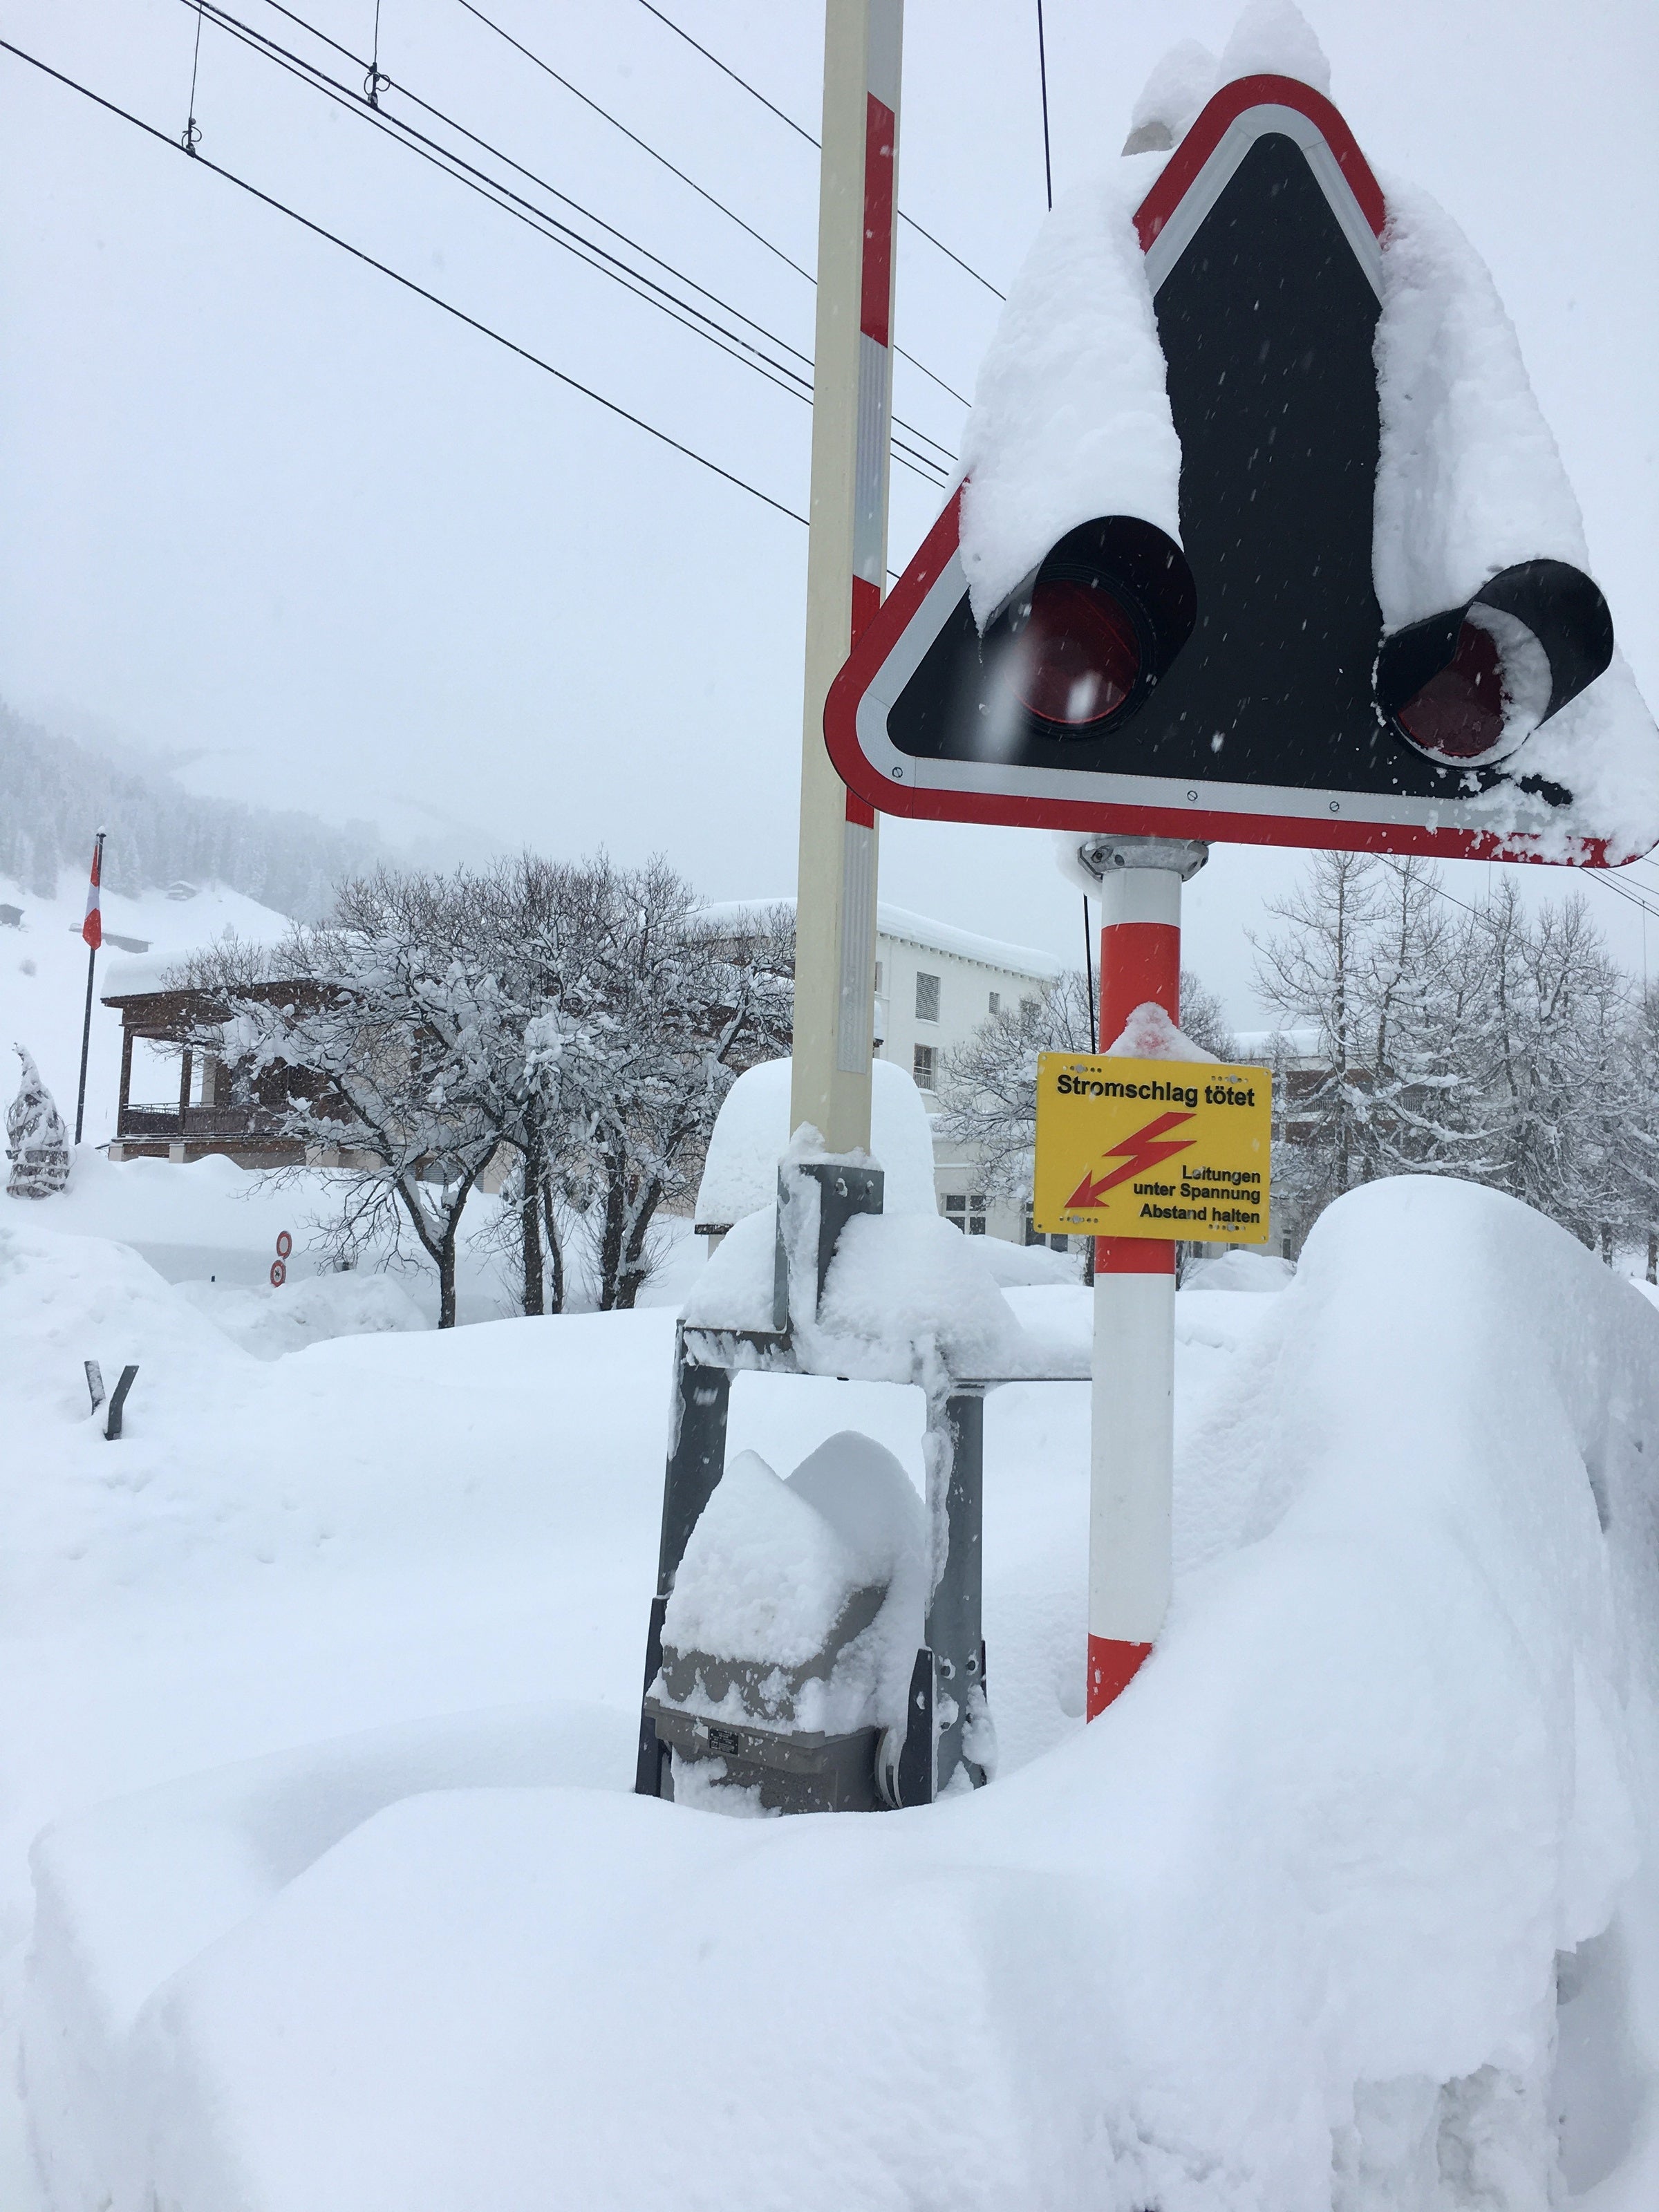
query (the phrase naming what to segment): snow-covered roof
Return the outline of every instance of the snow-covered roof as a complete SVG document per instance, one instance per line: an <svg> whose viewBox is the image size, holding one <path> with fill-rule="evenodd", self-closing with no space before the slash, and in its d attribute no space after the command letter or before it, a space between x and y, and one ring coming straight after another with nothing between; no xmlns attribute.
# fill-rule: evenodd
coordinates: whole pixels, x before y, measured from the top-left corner
<svg viewBox="0 0 1659 2212"><path fill-rule="evenodd" d="M996 940L883 902L877 908L879 934L988 966L1051 983L1057 981L1064 971L1064 963L1036 950ZM739 927L748 918L778 908L794 911L793 896L742 899L714 903L697 909L698 918L717 926Z"/></svg>

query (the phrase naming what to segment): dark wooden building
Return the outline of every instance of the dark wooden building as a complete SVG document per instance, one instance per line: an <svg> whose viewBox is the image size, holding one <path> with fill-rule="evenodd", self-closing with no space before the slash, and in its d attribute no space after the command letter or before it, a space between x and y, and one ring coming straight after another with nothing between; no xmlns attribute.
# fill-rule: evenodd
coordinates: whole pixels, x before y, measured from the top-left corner
<svg viewBox="0 0 1659 2212"><path fill-rule="evenodd" d="M117 1131L107 1150L112 1161L148 1157L187 1161L217 1153L250 1169L284 1165L303 1158L305 1147L280 1133L280 1116L299 1089L292 1071L280 1067L267 1071L238 1103L234 1069L190 1041L222 1016L207 994L198 990L160 988L148 977L104 994L102 1002L119 1012L123 1031ZM133 1098L134 1048L142 1042L160 1049L145 1059L177 1066L176 1084L163 1098ZM301 986L274 982L252 987L250 995L289 1001Z"/></svg>

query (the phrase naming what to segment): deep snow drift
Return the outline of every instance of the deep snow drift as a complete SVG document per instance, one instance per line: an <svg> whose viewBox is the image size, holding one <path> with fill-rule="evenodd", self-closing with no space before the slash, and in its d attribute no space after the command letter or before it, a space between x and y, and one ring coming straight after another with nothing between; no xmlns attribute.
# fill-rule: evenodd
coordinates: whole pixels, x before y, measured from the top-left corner
<svg viewBox="0 0 1659 2212"><path fill-rule="evenodd" d="M18 1792L3 1891L17 1924L20 1844L42 1817L67 1813L36 1848L40 1909L24 2053L29 2111L60 2207L315 2212L527 2207L1105 2207L1105 2212L1534 2212L1607 2176L1596 2212L1654 2202L1652 1834L1659 1316L1558 1229L1489 1191L1405 1180L1362 1191L1328 1212L1283 1292L1180 1294L1176 1600L1155 1659L1099 1724L1079 1728L1086 1387L1017 1385L993 1395L988 1425L987 1633L1005 1777L971 1800L897 1815L742 1822L625 1794L664 1438L668 1317L606 1316L324 1345L270 1364L228 1347L150 1289L156 1387L129 1449L98 1439L31 1315L55 1284L59 1343L94 1291L59 1250L15 1243L0 1291L8 1414L23 1410L30 1467L5 1477L23 1602L9 1614L0 1712ZM865 1429L918 1474L915 1392L747 1376L735 1392L732 1443L786 1468L838 1429ZM376 1732L178 1784L166 1776L356 1729ZM1010 1293L1016 1316L1070 1301L1058 1286ZM149 1795L78 1814L94 1796L148 1780ZM467 1719L465 1708L529 1700L540 1711Z"/></svg>

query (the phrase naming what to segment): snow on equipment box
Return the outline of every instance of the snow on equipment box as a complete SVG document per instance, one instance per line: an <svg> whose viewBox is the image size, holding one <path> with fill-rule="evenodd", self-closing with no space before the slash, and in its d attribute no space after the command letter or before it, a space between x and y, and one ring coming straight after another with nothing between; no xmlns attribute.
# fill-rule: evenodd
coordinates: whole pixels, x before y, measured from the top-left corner
<svg viewBox="0 0 1659 2212"><path fill-rule="evenodd" d="M1659 737L1615 647L1608 608L1589 575L1577 508L1487 271L1441 210L1403 187L1388 201L1329 100L1290 78L1255 76L1222 88L1135 204L1109 183L1057 206L1015 287L981 376L963 451L966 480L858 642L828 696L824 730L832 760L854 793L887 812L1127 834L1613 865L1659 842Z"/></svg>
<svg viewBox="0 0 1659 2212"><path fill-rule="evenodd" d="M1272 1107L1271 1072L1264 1067L1046 1052L1037 1057L1034 1224L1043 1232L1254 1244L1268 1236Z"/></svg>

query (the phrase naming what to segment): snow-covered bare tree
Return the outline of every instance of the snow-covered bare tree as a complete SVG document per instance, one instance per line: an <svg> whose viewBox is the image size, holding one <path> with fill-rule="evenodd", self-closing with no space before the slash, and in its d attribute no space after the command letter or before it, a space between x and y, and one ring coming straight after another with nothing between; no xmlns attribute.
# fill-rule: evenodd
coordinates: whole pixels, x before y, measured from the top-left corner
<svg viewBox="0 0 1659 2212"><path fill-rule="evenodd" d="M14 1047L21 1064L20 1087L7 1114L8 1194L14 1197L43 1198L57 1194L66 1188L71 1170L67 1128L31 1054L20 1043Z"/></svg>
<svg viewBox="0 0 1659 2212"><path fill-rule="evenodd" d="M747 930L740 941L700 920L691 887L660 859L634 871L617 870L603 859L592 865L596 895L592 933L579 986L566 1004L580 1023L580 1054L573 1079L585 1091L597 1218L592 1252L595 1296L601 1310L631 1307L646 1276L649 1234L659 1206L690 1188L726 1090L744 1066L787 1050L792 1038L793 936L781 916Z"/></svg>
<svg viewBox="0 0 1659 2212"><path fill-rule="evenodd" d="M275 1118L283 1134L337 1166L337 1213L324 1228L330 1246L343 1257L374 1237L412 1235L439 1272L439 1327L455 1324L457 1238L466 1201L501 1141L498 1127L479 1104L480 1073L498 1018L496 979L467 960L464 912L450 878L383 870L346 884L337 895L335 918L325 927L298 930L261 958L234 945L212 948L176 970L173 979L204 993L199 1037L229 1066L238 1097L254 1103L278 1074L285 1094Z"/></svg>
<svg viewBox="0 0 1659 2212"><path fill-rule="evenodd" d="M1284 928L1257 945L1259 990L1291 1030L1303 1030L1310 1050L1284 1051L1276 1088L1275 1206L1285 1207L1297 1243L1327 1202L1361 1182L1399 1172L1453 1173L1507 1190L1608 1252L1641 1209L1628 1172L1631 1148L1623 1141L1632 1081L1626 986L1579 896L1530 915L1508 876L1474 908L1449 900L1425 862L1321 853L1297 891L1272 909Z"/></svg>
<svg viewBox="0 0 1659 2212"><path fill-rule="evenodd" d="M1475 983L1456 1050L1468 1081L1480 1097L1486 1158L1478 1176L1567 1226L1587 1243L1607 1249L1627 1211L1615 1167L1621 1101L1620 1041L1629 989L1578 893L1533 915L1525 912L1513 882L1505 877L1459 933L1459 959Z"/></svg>

